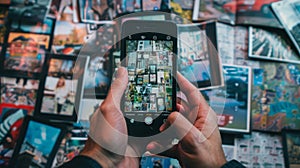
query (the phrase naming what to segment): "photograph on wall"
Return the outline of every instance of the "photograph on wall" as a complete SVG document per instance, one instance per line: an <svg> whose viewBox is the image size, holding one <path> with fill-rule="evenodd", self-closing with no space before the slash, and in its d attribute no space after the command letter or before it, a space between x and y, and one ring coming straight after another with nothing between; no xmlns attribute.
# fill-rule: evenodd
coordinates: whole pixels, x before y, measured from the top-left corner
<svg viewBox="0 0 300 168"><path fill-rule="evenodd" d="M112 0L79 0L79 4L80 18L82 22L90 23L94 23L101 24L109 22L113 19L116 14L113 12L115 12L114 7L114 1Z"/></svg>
<svg viewBox="0 0 300 168"><path fill-rule="evenodd" d="M61 1L59 0L51 0L51 5L50 3L49 11L47 15L47 17L56 18L57 18L58 13L59 13ZM64 0L66 1L62 1L64 2L68 2L68 0Z"/></svg>
<svg viewBox="0 0 300 168"><path fill-rule="evenodd" d="M214 19L235 25L235 24L254 25L258 25L276 27L282 27L278 21L272 11L270 7L271 3L279 1L280 0L217 0L213 1L209 0L195 0L194 3L193 20L198 21L209 19Z"/></svg>
<svg viewBox="0 0 300 168"><path fill-rule="evenodd" d="M17 143L17 147L14 149L13 157L9 163L15 167L50 167L54 158L55 154L62 139L65 131L61 128L56 126L51 125L43 121L38 120L31 117L26 117L24 122L24 126L21 131L21 135Z"/></svg>
<svg viewBox="0 0 300 168"><path fill-rule="evenodd" d="M1 77L1 82L0 80L1 88L1 103L7 103L11 104L22 105L35 106L37 94L39 83L39 81L30 79L22 78Z"/></svg>
<svg viewBox="0 0 300 168"><path fill-rule="evenodd" d="M12 156L14 150L16 146L17 140L19 139L21 127L25 116L33 114L34 106L18 105L2 103L0 105L0 129L1 127L0 136L0 167L7 167Z"/></svg>
<svg viewBox="0 0 300 168"><path fill-rule="evenodd" d="M42 68L45 58L45 54L50 46L50 35L28 33L10 32L8 36L7 42L7 46L6 50L2 51L3 67L2 67L5 72L12 74L19 75L20 77L25 76L33 76L41 72Z"/></svg>
<svg viewBox="0 0 300 168"><path fill-rule="evenodd" d="M235 159L247 167L268 167L285 168L283 151L282 140L281 136L277 134L271 134L259 132L252 132L252 134L246 135L244 135L244 138L235 138L234 142L235 146L235 155L236 155Z"/></svg>
<svg viewBox="0 0 300 168"><path fill-rule="evenodd" d="M79 155L80 151L82 150L85 145L86 140L87 142L87 137L74 137L71 135L67 134L63 140L62 141L57 151L55 156L51 167L54 168L58 168L62 166L64 164L70 161L75 157Z"/></svg>
<svg viewBox="0 0 300 168"><path fill-rule="evenodd" d="M280 132L282 128L293 129L300 129L300 120L299 122L300 115L299 111L300 95L300 90L299 86L300 82L300 66L296 64L280 63L275 63L261 62L260 65L261 66L260 70L256 70L253 75L254 83L253 88L251 105L252 121L252 129L257 130L273 132Z"/></svg>
<svg viewBox="0 0 300 168"><path fill-rule="evenodd" d="M194 21L198 21L210 19L215 19L232 24L235 24L236 20L236 5L234 4L233 7L234 8L225 8L225 4L235 3L237 2L234 0L218 0L214 1L208 0L195 0L194 2L193 19Z"/></svg>
<svg viewBox="0 0 300 168"><path fill-rule="evenodd" d="M74 121L76 121L77 117L76 111L79 110L79 105L81 97L81 94L83 74L86 64L86 58L82 57L69 57L71 56L49 54L47 59L47 67L46 65L43 72L46 76L42 78L40 83L39 98L37 102L36 111L35 111L37 115L53 117L55 119L64 119Z"/></svg>
<svg viewBox="0 0 300 168"><path fill-rule="evenodd" d="M300 56L296 50L295 49L292 43L288 40L289 38L283 30L272 31L270 30L253 27L249 27L249 57L263 59L278 61L296 63L300 64Z"/></svg>
<svg viewBox="0 0 300 168"><path fill-rule="evenodd" d="M4 43L6 32L7 32L5 24L5 18L7 17L8 11L8 6L1 6L0 4L0 54L1 52L2 46Z"/></svg>
<svg viewBox="0 0 300 168"><path fill-rule="evenodd" d="M299 135L300 130L288 130L284 129L282 133L283 136L282 137L284 153L285 162L286 168L296 168L300 166L300 133Z"/></svg>
<svg viewBox="0 0 300 168"><path fill-rule="evenodd" d="M19 32L26 32L31 33L44 34L51 35L53 31L55 24L55 19L47 17L43 20L39 21L33 23L25 21L21 22L9 22L10 24L10 28L9 26L10 31Z"/></svg>
<svg viewBox="0 0 300 168"><path fill-rule="evenodd" d="M110 70L111 61L109 55L104 55L106 56L97 56L93 58L90 58L87 68L85 72L84 87L84 89L83 93L85 98L105 98L109 89L111 80L111 73L110 75L111 69Z"/></svg>
<svg viewBox="0 0 300 168"><path fill-rule="evenodd" d="M142 10L142 0L123 0L122 3L121 8L119 8L119 10L121 9L121 11L117 13L124 13L139 12Z"/></svg>
<svg viewBox="0 0 300 168"><path fill-rule="evenodd" d="M141 0L142 2L142 10L145 11L167 11L165 10L169 9L169 5L171 5L168 3L172 3L168 0L159 0L151 1L145 0Z"/></svg>
<svg viewBox="0 0 300 168"><path fill-rule="evenodd" d="M216 29L215 21L202 24L184 25L179 25L178 28L179 39L178 44L179 48L178 49L178 71L184 76L199 89L218 86L222 85L222 80L220 60L218 55L215 51L216 51L216 34L212 35L214 33L211 31ZM214 62L214 68L210 67L212 66L211 62Z"/></svg>
<svg viewBox="0 0 300 168"><path fill-rule="evenodd" d="M89 99L83 98L80 103L80 108L78 116L78 121L81 122L88 121L89 123L89 120L92 114L98 109L100 105L103 101L103 99Z"/></svg>
<svg viewBox="0 0 300 168"><path fill-rule="evenodd" d="M77 23L75 24L69 21L60 20L56 22L56 23L53 40L53 46L52 50L55 50L52 52L59 53L69 55L79 53L80 50L82 46L86 41L89 37L87 33L87 25L82 23Z"/></svg>
<svg viewBox="0 0 300 168"><path fill-rule="evenodd" d="M11 0L2 0L0 3L0 5L9 5Z"/></svg>
<svg viewBox="0 0 300 168"><path fill-rule="evenodd" d="M72 137L67 141L66 146L66 156L68 161L73 159L75 156L79 155L79 154L84 147L85 146L85 142L86 142L88 138L86 137Z"/></svg>
<svg viewBox="0 0 300 168"><path fill-rule="evenodd" d="M84 98L105 98L109 88L111 80L111 75L112 77L114 68L110 68L113 66L113 59L112 55L115 36L115 28L113 24L105 24L99 27L92 36L82 48L81 47L80 55L87 55L91 57L88 63L87 69L85 70L84 89Z"/></svg>
<svg viewBox="0 0 300 168"><path fill-rule="evenodd" d="M251 85L252 77L251 68L245 66L227 65L223 65L223 71L225 83L225 87L206 90L200 91L212 108L216 111L218 119L218 123L220 131L227 132L250 133L250 113ZM222 110L220 113L220 108Z"/></svg>
<svg viewBox="0 0 300 168"><path fill-rule="evenodd" d="M272 4L272 8L277 17L280 21L283 26L291 39L297 49L299 54L300 54L300 1L298 0L291 0L287 1L282 1L275 3Z"/></svg>
<svg viewBox="0 0 300 168"><path fill-rule="evenodd" d="M75 23L73 20L74 12L75 8L74 10L73 4L71 0L65 0L60 2L60 4L58 9L56 9L55 14L56 22L54 31L53 36L53 44L52 51L53 53L69 55L76 54L78 54L82 46L89 38L88 31L87 33L87 28L88 24L80 23Z"/></svg>
<svg viewBox="0 0 300 168"><path fill-rule="evenodd" d="M141 168L147 168L151 167L156 168L170 168L172 167L179 168L181 167L178 161L178 160L171 158L164 157L148 156L143 156L140 162Z"/></svg>
<svg viewBox="0 0 300 168"><path fill-rule="evenodd" d="M40 0L36 1L28 0L24 1L20 0L10 0L10 3L9 14L8 18L13 20L15 22L21 22L26 20L26 21L34 23L35 22L44 20L49 10L51 0Z"/></svg>

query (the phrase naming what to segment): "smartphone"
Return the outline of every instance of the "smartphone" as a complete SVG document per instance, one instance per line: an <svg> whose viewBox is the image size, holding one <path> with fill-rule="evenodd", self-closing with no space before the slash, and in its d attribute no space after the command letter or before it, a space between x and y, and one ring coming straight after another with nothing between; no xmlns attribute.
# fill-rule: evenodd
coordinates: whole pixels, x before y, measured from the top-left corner
<svg viewBox="0 0 300 168"><path fill-rule="evenodd" d="M143 137L152 136L159 133L159 128L167 118L169 114L175 110L176 106L176 82L175 77L177 69L176 70L177 37L177 28L175 23L164 21L154 21L130 20L123 23L122 27L121 54L121 65L127 68L128 74L128 85L122 98L121 107L123 113L127 124L128 132L129 136Z"/></svg>

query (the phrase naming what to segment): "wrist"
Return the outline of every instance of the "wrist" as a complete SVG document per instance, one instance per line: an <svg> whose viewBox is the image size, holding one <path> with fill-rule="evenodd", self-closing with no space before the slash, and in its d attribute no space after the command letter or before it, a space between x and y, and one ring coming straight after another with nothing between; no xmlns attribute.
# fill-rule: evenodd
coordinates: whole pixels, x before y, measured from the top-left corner
<svg viewBox="0 0 300 168"><path fill-rule="evenodd" d="M100 146L94 142L89 138L85 145L84 149L81 151L80 155L86 156L91 158L98 162L103 168L115 168L120 162L123 158L123 156L108 151Z"/></svg>

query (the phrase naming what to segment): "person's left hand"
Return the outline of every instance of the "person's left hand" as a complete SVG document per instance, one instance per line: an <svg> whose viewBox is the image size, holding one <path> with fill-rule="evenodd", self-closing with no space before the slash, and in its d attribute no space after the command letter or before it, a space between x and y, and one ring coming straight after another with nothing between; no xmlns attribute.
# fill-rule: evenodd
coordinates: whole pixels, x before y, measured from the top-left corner
<svg viewBox="0 0 300 168"><path fill-rule="evenodd" d="M128 82L128 74L126 68L120 67L117 72L116 78L111 85L109 92L106 98L101 105L96 111L91 118L89 137L83 150L81 154L92 158L98 162L101 166L105 168L110 167L139 167L139 158L135 157L125 157L128 156L138 156L136 152L132 146L128 145L128 140L127 129L125 119L120 108L121 99L124 92L127 86Z"/></svg>

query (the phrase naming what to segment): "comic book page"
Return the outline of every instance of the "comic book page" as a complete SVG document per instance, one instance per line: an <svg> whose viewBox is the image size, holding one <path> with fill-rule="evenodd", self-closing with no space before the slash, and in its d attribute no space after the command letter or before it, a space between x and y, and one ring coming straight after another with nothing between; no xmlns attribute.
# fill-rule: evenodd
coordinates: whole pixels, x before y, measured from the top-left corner
<svg viewBox="0 0 300 168"><path fill-rule="evenodd" d="M249 135L248 135L243 138L236 138L235 141L235 147L236 157L235 159L237 160L245 166L248 167L269 167L284 168L284 162L282 145L281 140L281 136L277 135L272 135L264 133L254 132L251 133L253 134Z"/></svg>
<svg viewBox="0 0 300 168"><path fill-rule="evenodd" d="M275 63L269 63L265 62L260 64L261 68L260 70L254 70L254 83L252 97L252 125L254 130L260 130L274 132L279 132L283 128L296 129L300 129L300 115L299 111L300 99L300 86L299 88L300 80L300 66L295 64Z"/></svg>

